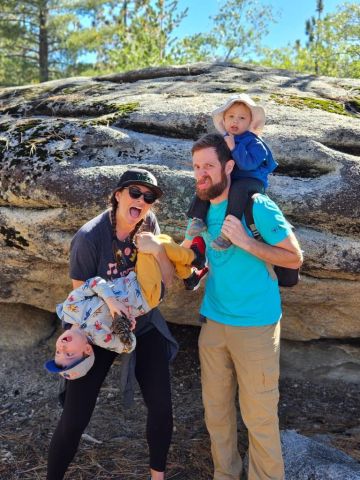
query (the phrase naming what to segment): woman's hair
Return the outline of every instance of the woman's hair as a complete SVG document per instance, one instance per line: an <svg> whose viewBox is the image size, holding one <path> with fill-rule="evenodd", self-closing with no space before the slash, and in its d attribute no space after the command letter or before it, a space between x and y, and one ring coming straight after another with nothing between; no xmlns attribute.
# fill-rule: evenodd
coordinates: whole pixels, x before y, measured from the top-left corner
<svg viewBox="0 0 360 480"><path fill-rule="evenodd" d="M118 204L118 202L115 195L116 194L118 190L115 190L111 195L109 201L110 199L110 207L111 209L110 214L112 230L112 234L115 239L116 237L116 212Z"/></svg>

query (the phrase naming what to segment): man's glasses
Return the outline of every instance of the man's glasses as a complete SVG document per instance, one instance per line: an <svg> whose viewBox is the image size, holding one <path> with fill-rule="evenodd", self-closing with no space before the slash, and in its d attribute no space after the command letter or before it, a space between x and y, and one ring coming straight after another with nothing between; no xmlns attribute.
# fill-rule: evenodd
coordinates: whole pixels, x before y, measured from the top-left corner
<svg viewBox="0 0 360 480"><path fill-rule="evenodd" d="M156 193L155 193L151 191L142 192L139 188L132 186L124 188L128 189L129 194L132 199L137 199L141 198L142 195L144 199L144 202L148 204L152 204L156 201L157 197Z"/></svg>

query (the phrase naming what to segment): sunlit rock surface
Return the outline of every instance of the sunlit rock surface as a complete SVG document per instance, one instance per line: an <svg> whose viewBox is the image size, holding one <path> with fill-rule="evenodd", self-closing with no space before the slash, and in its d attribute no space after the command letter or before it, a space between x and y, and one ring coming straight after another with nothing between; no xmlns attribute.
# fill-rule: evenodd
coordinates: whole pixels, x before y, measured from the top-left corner
<svg viewBox="0 0 360 480"><path fill-rule="evenodd" d="M245 65L199 64L186 67L158 68L94 78L72 78L35 85L0 90L0 249L2 261L0 267L0 303L23 304L53 312L56 303L64 298L70 286L68 278L68 253L70 239L79 226L105 208L108 195L128 165L143 166L154 172L166 193L156 211L163 230L181 241L186 223L186 211L193 192L190 149L194 139L214 129L209 112L235 94L246 92L266 107L267 121L263 135L280 165L270 180L269 194L281 207L294 226L305 253L302 280L298 286L284 291L283 337L294 340L360 337L359 283L360 275L360 162L359 81L306 75ZM196 323L200 293L184 292L179 281L168 294L162 308L168 320L179 323Z"/></svg>

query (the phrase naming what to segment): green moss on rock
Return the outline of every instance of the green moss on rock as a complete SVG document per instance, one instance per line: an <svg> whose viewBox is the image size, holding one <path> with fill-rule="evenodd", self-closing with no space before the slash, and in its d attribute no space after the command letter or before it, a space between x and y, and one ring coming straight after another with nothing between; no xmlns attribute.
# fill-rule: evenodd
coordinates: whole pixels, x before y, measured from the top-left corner
<svg viewBox="0 0 360 480"><path fill-rule="evenodd" d="M121 104L113 103L105 104L102 102L100 102L104 111L104 109L108 110L107 113L117 114L117 115L122 117L130 114L137 110L139 106L139 102L127 103Z"/></svg>
<svg viewBox="0 0 360 480"><path fill-rule="evenodd" d="M290 106L301 109L307 108L318 109L331 113L334 113L347 116L351 115L346 109L344 104L333 100L329 100L309 97L304 97L293 95L287 95L279 94L275 93L270 95L270 98L280 105Z"/></svg>
<svg viewBox="0 0 360 480"><path fill-rule="evenodd" d="M103 91L103 85L90 85L87 83L83 84L81 84L69 86L63 88L59 88L58 91L61 95L65 95L76 94L81 92L83 94L91 94L98 93Z"/></svg>
<svg viewBox="0 0 360 480"><path fill-rule="evenodd" d="M105 104L98 102L101 106L101 110L103 111L105 110L110 112L106 114L94 119L87 120L83 123L86 125L98 126L96 125L105 126L110 126L114 124L118 119L123 118L136 111L140 106L139 102L120 104L113 103Z"/></svg>

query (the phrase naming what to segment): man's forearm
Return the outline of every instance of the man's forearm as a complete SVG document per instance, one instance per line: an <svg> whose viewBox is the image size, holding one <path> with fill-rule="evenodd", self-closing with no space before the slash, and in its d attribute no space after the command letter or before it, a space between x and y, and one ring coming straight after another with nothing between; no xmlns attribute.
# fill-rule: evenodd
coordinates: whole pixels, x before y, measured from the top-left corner
<svg viewBox="0 0 360 480"><path fill-rule="evenodd" d="M302 252L296 240L295 236L291 235L283 241L274 246L261 242L250 237L248 239L242 246L244 250L262 260L273 265L291 268L298 268L301 266L303 259Z"/></svg>
<svg viewBox="0 0 360 480"><path fill-rule="evenodd" d="M222 232L230 239L232 243L245 251L270 264L291 268L298 268L301 266L303 259L302 252L295 236L292 232L283 240L273 246L259 241L248 235L244 227L238 219L232 215L228 215L223 225Z"/></svg>

